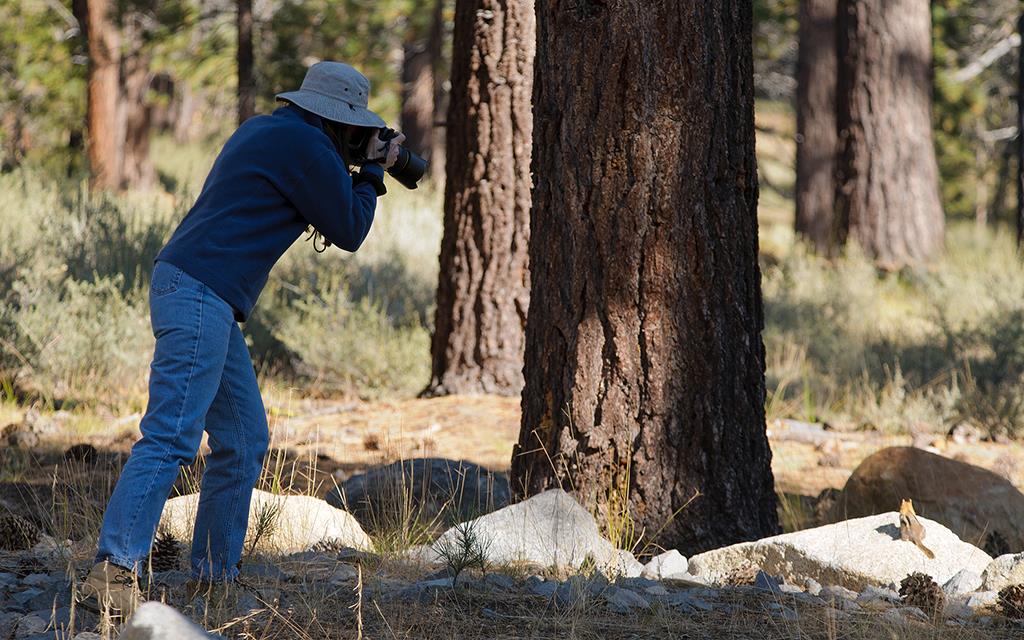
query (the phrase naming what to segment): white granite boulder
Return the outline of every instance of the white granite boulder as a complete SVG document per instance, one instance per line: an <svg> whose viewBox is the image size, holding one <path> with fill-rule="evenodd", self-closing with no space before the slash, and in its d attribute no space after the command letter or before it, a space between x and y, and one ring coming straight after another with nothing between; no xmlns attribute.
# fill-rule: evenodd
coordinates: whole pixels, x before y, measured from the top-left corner
<svg viewBox="0 0 1024 640"><path fill-rule="evenodd" d="M939 523L923 518L918 518L926 530L925 544L935 553L935 559L928 559L914 544L899 539L899 513L891 512L730 546L704 553L690 559L689 568L691 573L714 584L728 584L736 574L748 573L752 567L783 578L787 583L801 584L810 578L822 584L838 585L859 591L870 585L898 584L907 575L914 572L922 572L932 576L939 584L944 584L964 568L981 574L992 560L985 552L963 541Z"/></svg>
<svg viewBox="0 0 1024 640"><path fill-rule="evenodd" d="M119 636L120 640L210 640L218 636L213 636L171 607L158 602L146 602L139 607L129 619L126 626Z"/></svg>
<svg viewBox="0 0 1024 640"><path fill-rule="evenodd" d="M449 529L430 546L420 552L419 557L432 562L443 561L441 550L453 545L468 527L478 541L488 563L525 563L547 567L578 568L590 558L600 570L619 575L638 575L643 567L627 552L615 549L611 542L601 536L594 518L567 493L559 489L553 489Z"/></svg>
<svg viewBox="0 0 1024 640"><path fill-rule="evenodd" d="M672 549L654 557L645 565L642 574L643 577L651 579L662 579L677 575L686 575L688 571L688 560L676 550Z"/></svg>
<svg viewBox="0 0 1024 640"><path fill-rule="evenodd" d="M365 550L373 550L373 543L352 515L312 496L278 495L254 489L252 498L246 540L247 547L256 538L255 550L260 553L285 554L307 551L325 542ZM177 539L183 541L191 541L198 502L199 494L191 494L168 500L161 516L161 526Z"/></svg>
<svg viewBox="0 0 1024 640"><path fill-rule="evenodd" d="M996 558L985 568L982 574L982 590L993 591L998 591L1007 585L1024 583L1024 553L1002 555Z"/></svg>

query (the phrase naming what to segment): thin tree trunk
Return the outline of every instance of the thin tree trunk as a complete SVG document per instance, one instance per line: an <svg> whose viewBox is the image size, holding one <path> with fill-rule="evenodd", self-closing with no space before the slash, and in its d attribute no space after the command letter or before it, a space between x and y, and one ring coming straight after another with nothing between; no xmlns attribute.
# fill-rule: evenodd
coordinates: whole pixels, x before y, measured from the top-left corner
<svg viewBox="0 0 1024 640"><path fill-rule="evenodd" d="M430 162L433 143L434 103L434 85L430 53L424 40L415 39L403 45L402 86L402 104L400 116L400 127L406 138L405 145L419 153Z"/></svg>
<svg viewBox="0 0 1024 640"><path fill-rule="evenodd" d="M776 533L778 526L765 418L763 317L758 260L757 198L750 1L680 2L673 0L622 0L615 3L539 4L535 98L534 201L531 216L531 301L527 325L522 427L512 464L513 486L529 495L557 485L571 491L603 521L612 520L625 495L634 525L657 543L689 553Z"/></svg>
<svg viewBox="0 0 1024 640"><path fill-rule="evenodd" d="M836 81L836 42L835 25L837 0L801 0L799 20L797 74L797 118L795 231L809 241L819 253L830 253L833 245L834 213L834 164L836 149L835 87Z"/></svg>
<svg viewBox="0 0 1024 640"><path fill-rule="evenodd" d="M459 0L456 5L451 94L447 122L447 175L435 329L432 345L432 380L424 394L477 393L518 394L522 388L523 333L529 300L528 258L532 119L531 107L535 20L532 0Z"/></svg>
<svg viewBox="0 0 1024 640"><path fill-rule="evenodd" d="M87 0L87 28L89 57L87 115L88 123L88 141L87 145L91 176L91 184L94 188L115 189L120 186L120 153L122 134L118 120L120 44L119 32L112 19L112 3L108 0Z"/></svg>
<svg viewBox="0 0 1024 640"><path fill-rule="evenodd" d="M431 181L438 186L443 185L445 169L445 130L443 122L446 112L444 83L448 77L444 57L444 33L445 29L444 12L445 0L435 0L432 17L431 28L428 44L428 53L430 58L431 74L433 81L433 119L428 171Z"/></svg>
<svg viewBox="0 0 1024 640"><path fill-rule="evenodd" d="M238 102L237 111L238 125L255 115L255 88L253 72L253 23L252 0L237 0L236 24L237 28L237 50L236 54L237 64L237 98Z"/></svg>
<svg viewBox="0 0 1024 640"><path fill-rule="evenodd" d="M944 217L938 192L938 173L931 127L931 27L930 4L922 0L840 0L837 26L839 65L837 92L837 124L840 148L837 160L836 213L839 240L853 239L884 270L930 261L942 252L944 239Z"/></svg>
<svg viewBox="0 0 1024 640"><path fill-rule="evenodd" d="M1016 208L1017 228L1017 241L1018 249L1024 248L1024 12L1018 18L1017 32L1021 37L1021 43L1018 48L1017 109L1017 138L1016 142L1017 158L1017 204Z"/></svg>
<svg viewBox="0 0 1024 640"><path fill-rule="evenodd" d="M152 76L150 66L152 56L145 46L146 34L140 16L129 14L124 21L123 34L129 53L123 56L121 62L121 120L123 128L123 144L121 156L121 175L120 188L146 190L152 188L156 181L156 175L150 155L150 142L152 130L152 104L149 93Z"/></svg>

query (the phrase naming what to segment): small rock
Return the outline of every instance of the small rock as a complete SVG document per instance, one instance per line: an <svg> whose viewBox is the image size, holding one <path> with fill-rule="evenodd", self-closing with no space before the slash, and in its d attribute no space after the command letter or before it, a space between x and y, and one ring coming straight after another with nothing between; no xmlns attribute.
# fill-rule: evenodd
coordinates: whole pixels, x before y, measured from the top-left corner
<svg viewBox="0 0 1024 640"><path fill-rule="evenodd" d="M875 587L868 585L856 599L857 604L866 609L880 611L889 609L900 603L900 598L898 593L889 589Z"/></svg>
<svg viewBox="0 0 1024 640"><path fill-rule="evenodd" d="M281 581L287 581L291 579L292 575L273 564L259 563L245 564L241 564L240 573L243 577L266 579Z"/></svg>
<svg viewBox="0 0 1024 640"><path fill-rule="evenodd" d="M813 596L819 596L822 590L822 586L818 582L812 578L807 578L804 582L807 594Z"/></svg>
<svg viewBox="0 0 1024 640"><path fill-rule="evenodd" d="M213 636L171 607L157 602L146 602L141 605L129 619L127 623L118 640L209 640Z"/></svg>
<svg viewBox="0 0 1024 640"><path fill-rule="evenodd" d="M17 624L15 631L15 638L22 639L32 635L44 632L48 626L46 620L38 616L30 615L22 618Z"/></svg>
<svg viewBox="0 0 1024 640"><path fill-rule="evenodd" d="M332 574L327 580L331 585L336 586L358 580L358 570L354 567L350 565L342 563L337 566Z"/></svg>
<svg viewBox="0 0 1024 640"><path fill-rule="evenodd" d="M577 575L573 575L558 586L555 592L555 599L556 603L563 607L570 607L582 602L587 597L589 590L589 583L583 576Z"/></svg>
<svg viewBox="0 0 1024 640"><path fill-rule="evenodd" d="M645 588L644 591L645 593L652 596L666 596L670 594L669 590L664 587L660 585L655 585Z"/></svg>
<svg viewBox="0 0 1024 640"><path fill-rule="evenodd" d="M35 573L27 576L22 579L22 584L33 587L45 587L55 581L50 575L41 573Z"/></svg>
<svg viewBox="0 0 1024 640"><path fill-rule="evenodd" d="M30 588L13 593L10 598L12 601L23 605L28 603L35 598L45 593L43 590L38 588Z"/></svg>
<svg viewBox="0 0 1024 640"><path fill-rule="evenodd" d="M994 591L979 591L969 595L965 605L975 612L981 609L991 607L996 605L998 601L998 592Z"/></svg>
<svg viewBox="0 0 1024 640"><path fill-rule="evenodd" d="M102 640L101 636L94 632L84 631L79 633L74 636L73 640Z"/></svg>
<svg viewBox="0 0 1024 640"><path fill-rule="evenodd" d="M644 609L650 609L650 603L640 595L633 591L628 589L624 589L614 586L609 586L604 592L604 597L607 603L609 610L616 613L625 614L637 608Z"/></svg>
<svg viewBox="0 0 1024 640"><path fill-rule="evenodd" d="M759 570L755 576L754 585L755 589L772 593L772 594L777 596L782 593L779 587L781 581L763 571Z"/></svg>
<svg viewBox="0 0 1024 640"><path fill-rule="evenodd" d="M643 568L641 575L646 578L657 579L662 579L670 575L684 573L688 573L688 562L687 558L680 554L677 550L673 549L652 558Z"/></svg>
<svg viewBox="0 0 1024 640"><path fill-rule="evenodd" d="M177 570L157 572L152 575L152 582L160 586L171 588L181 587L187 584L190 578L189 574L185 572Z"/></svg>
<svg viewBox="0 0 1024 640"><path fill-rule="evenodd" d="M506 575L498 573L488 573L483 582L490 587L502 590L511 590L515 588L515 581L510 577Z"/></svg>
<svg viewBox="0 0 1024 640"><path fill-rule="evenodd" d="M713 609L713 605L698 597L685 593L680 592L671 595L666 601L667 604L678 609L685 614L710 611Z"/></svg>
<svg viewBox="0 0 1024 640"><path fill-rule="evenodd" d="M559 585L552 581L545 581L541 576L530 576L526 581L524 586L529 593L551 599L557 590Z"/></svg>
<svg viewBox="0 0 1024 640"><path fill-rule="evenodd" d="M858 597L860 595L856 592L838 585L830 585L820 589L820 596L826 599L855 601Z"/></svg>
<svg viewBox="0 0 1024 640"><path fill-rule="evenodd" d="M805 591L796 585L785 584L781 584L778 586L779 592L790 595L803 595Z"/></svg>
<svg viewBox="0 0 1024 640"><path fill-rule="evenodd" d="M948 596L952 596L969 593L976 591L982 587L983 581L982 576L969 570L965 569L957 573L942 586L944 593Z"/></svg>

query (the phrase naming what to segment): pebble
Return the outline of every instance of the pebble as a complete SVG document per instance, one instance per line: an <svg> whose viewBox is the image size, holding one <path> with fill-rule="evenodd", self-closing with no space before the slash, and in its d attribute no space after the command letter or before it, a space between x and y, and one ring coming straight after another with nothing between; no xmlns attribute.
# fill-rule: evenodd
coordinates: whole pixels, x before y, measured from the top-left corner
<svg viewBox="0 0 1024 640"><path fill-rule="evenodd" d="M355 581L358 579L358 572L356 568L347 564L338 564L331 576L326 580L333 586L337 586Z"/></svg>
<svg viewBox="0 0 1024 640"><path fill-rule="evenodd" d="M755 576L754 585L755 589L773 594L777 596L782 594L780 587L781 581L762 570L759 570Z"/></svg>
<svg viewBox="0 0 1024 640"><path fill-rule="evenodd" d="M812 596L819 596L822 590L822 586L817 581L812 578L807 578L805 581L805 585L806 593Z"/></svg>
<svg viewBox="0 0 1024 640"><path fill-rule="evenodd" d="M41 573L34 573L27 576L21 580L22 584L32 587L44 587L52 583L54 580L50 575Z"/></svg>
<svg viewBox="0 0 1024 640"><path fill-rule="evenodd" d="M684 574L688 572L688 560L676 550L672 549L652 558L644 567L641 576L645 578L656 579L664 578L676 574Z"/></svg>

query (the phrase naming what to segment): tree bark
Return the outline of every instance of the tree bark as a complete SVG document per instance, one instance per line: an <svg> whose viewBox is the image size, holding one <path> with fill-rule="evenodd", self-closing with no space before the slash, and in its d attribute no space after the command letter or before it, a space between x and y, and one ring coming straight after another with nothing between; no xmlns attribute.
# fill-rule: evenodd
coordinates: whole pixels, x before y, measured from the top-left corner
<svg viewBox="0 0 1024 640"><path fill-rule="evenodd" d="M110 0L87 0L87 26L89 59L87 112L88 128L88 140L87 145L91 176L91 187L103 189L117 189L120 184L120 151L123 138L118 119L120 36L112 15L113 6Z"/></svg>
<svg viewBox="0 0 1024 640"><path fill-rule="evenodd" d="M255 86L253 72L253 23L252 0L237 0L236 22L237 30L237 50L236 54L237 68L237 114L238 124L242 124L246 120L255 115Z"/></svg>
<svg viewBox="0 0 1024 640"><path fill-rule="evenodd" d="M450 104L447 119L447 175L435 329L432 345L432 380L424 394L478 393L517 394L522 390L523 333L529 300L528 258L532 119L531 107L535 20L532 0L459 0L456 5Z"/></svg>
<svg viewBox="0 0 1024 640"><path fill-rule="evenodd" d="M840 0L837 26L839 66L837 90L837 122L840 149L837 159L836 210L839 241L854 239L881 269L895 269L932 260L942 252L944 238L944 218L938 191L938 173L931 127L931 27L930 4L922 0Z"/></svg>
<svg viewBox="0 0 1024 640"><path fill-rule="evenodd" d="M797 110L795 228L819 253L830 254L834 243L834 167L837 141L835 92L836 78L836 37L835 28L837 0L800 0L797 72Z"/></svg>
<svg viewBox="0 0 1024 640"><path fill-rule="evenodd" d="M690 553L778 532L765 414L763 318L759 271L752 54L752 6L750 1L680 2L673 0L622 0L614 3L538 4L538 43L535 85L534 191L531 218L531 301L527 325L521 434L512 462L513 488L528 495L561 485L604 521L611 522L624 495L633 524L653 542Z"/></svg>

